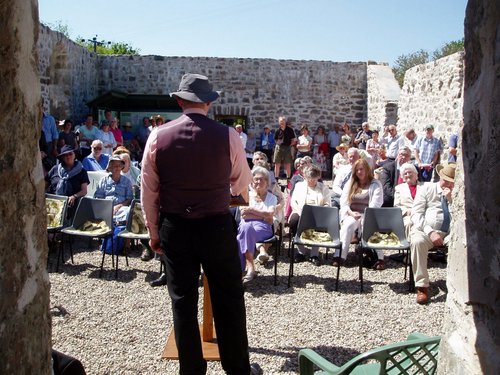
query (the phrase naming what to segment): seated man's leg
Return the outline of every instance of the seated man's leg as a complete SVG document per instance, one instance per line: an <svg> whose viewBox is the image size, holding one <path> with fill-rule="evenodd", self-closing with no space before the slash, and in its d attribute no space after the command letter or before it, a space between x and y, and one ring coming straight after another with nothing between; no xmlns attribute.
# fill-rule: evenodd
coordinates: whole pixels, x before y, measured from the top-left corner
<svg viewBox="0 0 500 375"><path fill-rule="evenodd" d="M411 258L414 277L416 287L429 287L429 278L427 268L427 264L428 252L433 246L433 244L429 237L422 231L412 227L411 234Z"/></svg>

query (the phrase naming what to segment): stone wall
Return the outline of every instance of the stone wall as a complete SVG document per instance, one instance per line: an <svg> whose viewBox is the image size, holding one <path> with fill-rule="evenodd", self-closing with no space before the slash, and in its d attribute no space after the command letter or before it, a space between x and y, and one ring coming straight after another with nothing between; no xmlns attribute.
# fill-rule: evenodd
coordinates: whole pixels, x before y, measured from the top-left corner
<svg viewBox="0 0 500 375"><path fill-rule="evenodd" d="M39 64L41 91L45 110L55 117L60 119L71 118L79 123L89 111L86 103L97 96L98 79L97 68L98 56L68 39L61 33L52 30L46 26L40 24L40 31L38 43L39 55Z"/></svg>
<svg viewBox="0 0 500 375"><path fill-rule="evenodd" d="M365 63L338 63L323 61L305 61L258 59L238 59L191 57L130 56L101 56L99 60L99 92L103 93L109 90L119 90L127 93L150 94L167 94L177 89L180 79L184 73L195 72L207 75L213 83L215 89L223 91L222 98L213 104L214 114L248 116L250 128L261 128L265 125L276 125L278 116L285 115L295 124L300 125L304 124L313 129L320 125L328 126L345 122L359 124L366 119L367 81Z"/></svg>
<svg viewBox="0 0 500 375"><path fill-rule="evenodd" d="M433 124L435 128L434 136L442 139L446 149L449 136L454 130L459 132L463 125L463 115L462 111L463 103L464 52L459 52L454 54L426 64L419 65L406 71L398 107L399 119L397 123L400 134L412 127L419 134L424 134L426 124Z"/></svg>
<svg viewBox="0 0 500 375"><path fill-rule="evenodd" d="M6 0L0 2L0 22L2 33L0 40L0 75L1 79L0 106L0 186L0 315L0 374L50 374L50 358L51 334L49 308L49 281L47 271L47 240L43 173L38 145L41 124L39 115L40 93L36 40L38 36L38 12L36 0Z"/></svg>
<svg viewBox="0 0 500 375"><path fill-rule="evenodd" d="M456 188L454 192L453 212L454 216L448 263L448 275L447 279L448 295L446 303L444 331L440 352L439 370L440 374L500 374L500 293L500 248L498 240L498 227L500 212L498 187L500 183L497 164L500 156L498 143L500 139L500 53L500 3L496 0L469 0L466 11L465 26L465 51L464 105L463 114L464 118L463 139L459 152Z"/></svg>
<svg viewBox="0 0 500 375"><path fill-rule="evenodd" d="M396 123L398 114L398 103L401 90L392 70L388 65L380 64L373 64L369 62L367 67L368 93L368 121L372 129L377 129L382 130L383 126Z"/></svg>

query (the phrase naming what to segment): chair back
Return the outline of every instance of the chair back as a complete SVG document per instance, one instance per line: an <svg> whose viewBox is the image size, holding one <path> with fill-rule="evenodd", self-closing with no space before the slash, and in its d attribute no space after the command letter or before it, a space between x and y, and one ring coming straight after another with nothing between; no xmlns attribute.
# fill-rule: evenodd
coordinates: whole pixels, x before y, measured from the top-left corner
<svg viewBox="0 0 500 375"><path fill-rule="evenodd" d="M87 172L89 179L90 182L87 187L87 192L86 196L89 197L93 198L99 182L102 178L108 175L108 172L104 171L89 171Z"/></svg>
<svg viewBox="0 0 500 375"><path fill-rule="evenodd" d="M126 226L126 230L132 233L142 236L147 235L147 232L146 234L134 233L132 230L132 226L136 218L134 214L135 210L139 209L140 211L142 207L139 199L133 199L131 203L129 212L127 218Z"/></svg>
<svg viewBox="0 0 500 375"><path fill-rule="evenodd" d="M362 235L362 240L368 243L368 239L376 232L385 233L393 232L397 236L403 246L408 243L405 232L403 218L401 209L398 207L382 207L380 208L366 208L364 214L363 228Z"/></svg>
<svg viewBox="0 0 500 375"><path fill-rule="evenodd" d="M303 231L308 229L312 229L328 233L332 239L332 241L337 241L340 237L339 212L338 208L334 207L320 206L304 205L300 218L295 238L298 242Z"/></svg>
<svg viewBox="0 0 500 375"><path fill-rule="evenodd" d="M355 363L345 365L345 374L349 373L358 365L368 360L377 360L380 364L379 374L424 374L426 375L435 374L437 367L437 360L441 338L438 336L421 339L410 339L406 341L398 343L386 345L366 352L357 357Z"/></svg>
<svg viewBox="0 0 500 375"><path fill-rule="evenodd" d="M113 200L107 199L103 199L91 198L86 196L81 198L78 206L72 223L72 228L76 229L80 228L86 221L91 220L103 220L111 230L113 227Z"/></svg>
<svg viewBox="0 0 500 375"><path fill-rule="evenodd" d="M302 349L299 353L299 367L301 375L313 375L315 365L323 370L322 374L327 374L338 375L355 373L358 374L391 374L395 375L416 374L430 375L435 373L437 369L437 362L441 337L437 336L431 337L418 333L411 333L406 341L391 344L372 349L353 358L342 366L339 367L330 362L311 349Z"/></svg>
<svg viewBox="0 0 500 375"><path fill-rule="evenodd" d="M48 226L49 222L48 220L47 224L47 229L53 231L57 231L65 226L67 210L68 200L68 196L63 196L51 194L46 194L46 206L48 215L56 214L57 217L55 217L53 223L58 223L58 225L52 226ZM56 206L60 211L56 213L49 213L49 206L52 200L56 204L50 209L56 209Z"/></svg>

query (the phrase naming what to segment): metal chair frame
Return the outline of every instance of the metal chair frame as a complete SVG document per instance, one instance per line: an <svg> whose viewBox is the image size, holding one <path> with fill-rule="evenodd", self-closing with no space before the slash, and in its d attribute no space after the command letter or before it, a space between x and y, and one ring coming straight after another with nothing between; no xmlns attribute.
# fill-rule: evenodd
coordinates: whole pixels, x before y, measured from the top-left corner
<svg viewBox="0 0 500 375"><path fill-rule="evenodd" d="M60 231L65 235L72 236L80 236L92 238L100 238L107 240L110 236L112 247L112 267L115 268L115 278L117 278L118 272L118 254L115 254L115 250L113 238L114 225L113 220L113 201L108 199L101 199L86 197L82 197L78 206L71 226ZM96 234L78 230L87 220L103 220L110 229L104 233L96 235ZM106 254L104 250L104 244L101 244L101 249L103 253L100 270L99 277L102 277L102 273ZM70 240L70 253L73 254L72 243Z"/></svg>
<svg viewBox="0 0 500 375"><path fill-rule="evenodd" d="M368 249L402 251L406 253L405 262L405 269L404 278L406 281L407 275L407 269L409 266L409 292L414 291L414 283L410 252L410 242L407 240L404 227L402 212L399 207L392 207L370 208L365 208L361 238L356 250L358 255L359 267L360 291L364 292L363 283L363 250ZM386 233L393 232L397 236L400 242L400 246L376 245L369 245L367 240L376 232Z"/></svg>
<svg viewBox="0 0 500 375"><path fill-rule="evenodd" d="M294 265L295 245L302 245L308 247L316 246L326 248L326 257L328 254L328 249L341 249L342 244L340 240L340 234L339 213L338 208L334 207L304 205L298 224L297 231L292 240L292 246L290 256L290 264L288 280L288 287L290 287L294 269ZM302 232L307 229L315 229L328 232L332 240L332 244L327 245L323 243L305 243L300 239ZM338 290L338 286L340 267L337 270L335 290Z"/></svg>

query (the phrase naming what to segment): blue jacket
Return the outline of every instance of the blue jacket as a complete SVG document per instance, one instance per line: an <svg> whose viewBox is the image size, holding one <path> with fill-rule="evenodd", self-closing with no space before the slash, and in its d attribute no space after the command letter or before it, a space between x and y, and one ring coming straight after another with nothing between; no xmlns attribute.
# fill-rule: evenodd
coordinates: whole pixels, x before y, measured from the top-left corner
<svg viewBox="0 0 500 375"><path fill-rule="evenodd" d="M264 147L263 144L263 140L265 140L265 133L263 132L261 133L259 138L260 140L260 149L264 149L271 150L274 148L275 144L274 135L272 131L268 134L268 142L267 147Z"/></svg>

